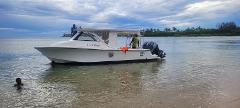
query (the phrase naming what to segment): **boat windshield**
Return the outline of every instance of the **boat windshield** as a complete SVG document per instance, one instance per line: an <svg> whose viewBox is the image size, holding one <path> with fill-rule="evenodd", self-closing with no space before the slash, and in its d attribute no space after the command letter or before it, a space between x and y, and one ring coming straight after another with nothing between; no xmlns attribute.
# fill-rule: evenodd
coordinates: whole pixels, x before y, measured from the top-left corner
<svg viewBox="0 0 240 108"><path fill-rule="evenodd" d="M90 33L81 32L83 33L79 33L79 35L74 38L74 40L85 41L100 41L96 38L97 37Z"/></svg>

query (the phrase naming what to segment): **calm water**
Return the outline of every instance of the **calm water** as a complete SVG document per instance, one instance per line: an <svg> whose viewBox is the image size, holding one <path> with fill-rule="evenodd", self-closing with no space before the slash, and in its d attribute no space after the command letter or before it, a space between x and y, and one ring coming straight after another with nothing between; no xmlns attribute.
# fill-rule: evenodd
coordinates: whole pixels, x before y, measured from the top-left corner
<svg viewBox="0 0 240 108"><path fill-rule="evenodd" d="M46 39L0 39L0 107L64 107L87 107L92 108L96 107L113 108L125 108L129 107L134 108L207 108L240 108L240 37L162 37L160 38L144 38L143 41L152 40L158 43L161 48L168 54L164 61L160 62L124 64L88 66L51 65L49 60L43 56L32 47L47 44L60 40ZM24 87L20 92L13 86L17 77L21 77L24 83Z"/></svg>

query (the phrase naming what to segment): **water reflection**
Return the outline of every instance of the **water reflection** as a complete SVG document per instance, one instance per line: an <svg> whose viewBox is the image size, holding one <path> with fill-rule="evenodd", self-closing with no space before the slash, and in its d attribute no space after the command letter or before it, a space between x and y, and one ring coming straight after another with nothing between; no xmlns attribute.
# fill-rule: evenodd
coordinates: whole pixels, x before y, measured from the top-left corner
<svg viewBox="0 0 240 108"><path fill-rule="evenodd" d="M58 65L54 65L49 68L46 72L43 78L43 82L48 84L67 85L71 85L71 91L75 91L74 93L75 99L73 103L75 105L83 105L96 104L107 103L115 100L116 99L121 99L134 97L140 94L144 88L143 87L143 80L142 75L145 74L157 73L160 66L165 62L160 61L158 62L139 63L123 64L106 65L90 66L80 66Z"/></svg>

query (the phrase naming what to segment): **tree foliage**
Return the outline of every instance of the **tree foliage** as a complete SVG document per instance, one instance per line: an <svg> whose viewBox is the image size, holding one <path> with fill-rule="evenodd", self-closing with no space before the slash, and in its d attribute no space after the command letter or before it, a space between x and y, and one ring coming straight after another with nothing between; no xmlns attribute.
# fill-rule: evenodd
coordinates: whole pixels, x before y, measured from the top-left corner
<svg viewBox="0 0 240 108"><path fill-rule="evenodd" d="M157 28L153 28L141 30L142 35L147 36L221 36L236 35L240 35L240 27L235 24L237 23L231 22L224 22L217 25L217 28L203 28L199 26L197 27L189 27L183 30L180 30L175 27L169 28L165 28L162 30L161 30Z"/></svg>
<svg viewBox="0 0 240 108"><path fill-rule="evenodd" d="M237 29L237 25L233 22L225 22L227 23L224 22L219 24L218 23L217 27L220 32L232 32Z"/></svg>

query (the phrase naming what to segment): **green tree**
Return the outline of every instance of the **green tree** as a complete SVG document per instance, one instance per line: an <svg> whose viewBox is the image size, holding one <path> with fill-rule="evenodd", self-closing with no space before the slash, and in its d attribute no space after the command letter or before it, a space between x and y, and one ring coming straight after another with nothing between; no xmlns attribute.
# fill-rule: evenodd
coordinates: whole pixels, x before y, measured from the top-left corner
<svg viewBox="0 0 240 108"><path fill-rule="evenodd" d="M172 30L169 28L165 28L165 30L164 28L165 32L170 32Z"/></svg>
<svg viewBox="0 0 240 108"><path fill-rule="evenodd" d="M236 23L232 22L224 22L219 24L218 23L217 27L220 32L232 32L237 29L237 27Z"/></svg>
<svg viewBox="0 0 240 108"><path fill-rule="evenodd" d="M177 30L177 28L176 27L172 27L172 29L175 33Z"/></svg>

